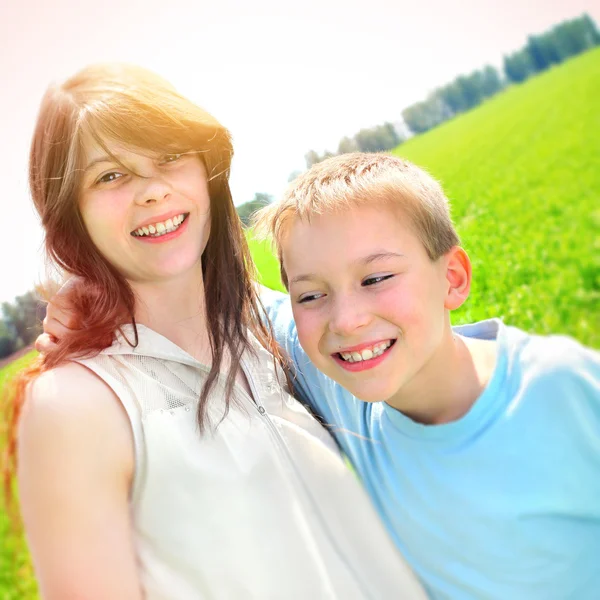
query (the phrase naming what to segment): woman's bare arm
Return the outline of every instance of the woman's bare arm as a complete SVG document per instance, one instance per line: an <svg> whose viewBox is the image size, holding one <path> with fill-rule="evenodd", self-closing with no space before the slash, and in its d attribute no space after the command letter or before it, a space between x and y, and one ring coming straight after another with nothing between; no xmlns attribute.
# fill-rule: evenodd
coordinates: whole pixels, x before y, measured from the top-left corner
<svg viewBox="0 0 600 600"><path fill-rule="evenodd" d="M18 467L19 494L23 520L41 594L45 600L134 600L142 598L135 555L128 497L134 466L133 440L129 421L121 404L110 388L90 371L77 363L69 363L40 376L30 388L19 426Z"/></svg>

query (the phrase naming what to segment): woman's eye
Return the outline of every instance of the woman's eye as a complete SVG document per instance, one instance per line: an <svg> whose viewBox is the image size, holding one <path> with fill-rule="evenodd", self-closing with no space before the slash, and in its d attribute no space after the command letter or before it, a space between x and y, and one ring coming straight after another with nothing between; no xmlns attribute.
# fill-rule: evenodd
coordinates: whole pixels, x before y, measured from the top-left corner
<svg viewBox="0 0 600 600"><path fill-rule="evenodd" d="M166 164L175 162L179 160L182 156L182 154L166 154L161 160L161 164Z"/></svg>
<svg viewBox="0 0 600 600"><path fill-rule="evenodd" d="M388 275L383 275L373 276L369 277L364 280L363 279L362 286L364 287L373 285L384 281L390 279L395 276L392 274L386 274Z"/></svg>
<svg viewBox="0 0 600 600"><path fill-rule="evenodd" d="M97 181L97 183L109 183L115 181L121 177L123 176L123 174L116 172L110 172L101 176Z"/></svg>

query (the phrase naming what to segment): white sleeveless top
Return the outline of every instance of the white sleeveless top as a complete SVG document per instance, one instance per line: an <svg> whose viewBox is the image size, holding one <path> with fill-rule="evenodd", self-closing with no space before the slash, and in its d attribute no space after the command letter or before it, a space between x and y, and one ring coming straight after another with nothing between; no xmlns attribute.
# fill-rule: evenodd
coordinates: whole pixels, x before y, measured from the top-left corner
<svg viewBox="0 0 600 600"><path fill-rule="evenodd" d="M254 396L254 401L237 385L229 412L217 427L201 435L196 422L197 402L209 369L164 337L143 326L138 326L139 344L133 349L120 334L114 344L96 357L79 361L103 379L120 399L130 419L135 447L135 473L131 493L131 506L142 587L148 600L218 600L421 599L426 597L416 579L391 542L361 486L343 462L331 437L281 385L283 375L274 367L272 356L256 342L256 358L246 353L241 364ZM221 380L209 400L209 415L216 424L224 414L223 384ZM128 339L134 340L131 327L123 329Z"/></svg>

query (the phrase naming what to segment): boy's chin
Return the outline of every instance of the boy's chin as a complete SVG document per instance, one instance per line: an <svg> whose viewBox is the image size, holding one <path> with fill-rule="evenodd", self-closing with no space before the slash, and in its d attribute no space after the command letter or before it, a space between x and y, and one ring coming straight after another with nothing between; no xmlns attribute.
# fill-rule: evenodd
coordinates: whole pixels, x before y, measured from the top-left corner
<svg viewBox="0 0 600 600"><path fill-rule="evenodd" d="M361 401L367 403L377 403L384 402L389 399L388 394L376 393L370 393L352 392L355 397Z"/></svg>
<svg viewBox="0 0 600 600"><path fill-rule="evenodd" d="M393 391L387 389L383 389L379 386L372 386L370 389L366 386L356 386L348 385L349 382L338 379L337 382L359 400L368 403L374 403L385 402L393 395Z"/></svg>
<svg viewBox="0 0 600 600"><path fill-rule="evenodd" d="M342 373L337 365L333 369L331 363L328 364L323 361L320 365L314 361L313 362L321 372L337 383L343 388L361 401L368 403L376 403L385 401L395 394L396 390L392 385L382 385L381 377L373 377L368 381L362 381L358 386L356 380L352 382L353 376L351 373Z"/></svg>

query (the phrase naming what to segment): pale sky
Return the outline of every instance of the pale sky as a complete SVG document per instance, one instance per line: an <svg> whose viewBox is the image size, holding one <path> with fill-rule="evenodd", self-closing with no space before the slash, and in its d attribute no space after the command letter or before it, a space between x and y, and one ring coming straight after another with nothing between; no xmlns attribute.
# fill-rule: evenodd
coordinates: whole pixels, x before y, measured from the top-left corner
<svg viewBox="0 0 600 600"><path fill-rule="evenodd" d="M171 0L104 0L96 3L72 0L5 0L0 7L0 169L3 185L1 201L4 225L0 243L1 268L0 303L25 292L44 276L43 235L29 197L26 178L29 144L40 98L50 82L66 78L88 63L112 61L137 63L160 73L190 98L214 114L233 133L235 153L231 183L236 204L252 199L255 191L280 195L291 172L303 168L305 151L335 149L340 138L362 128L400 119L401 110L457 75L490 63L500 67L503 55L523 46L528 34L541 32L559 21L587 12L600 24L600 0L396 0L310 0L296 3L283 0Z"/></svg>

